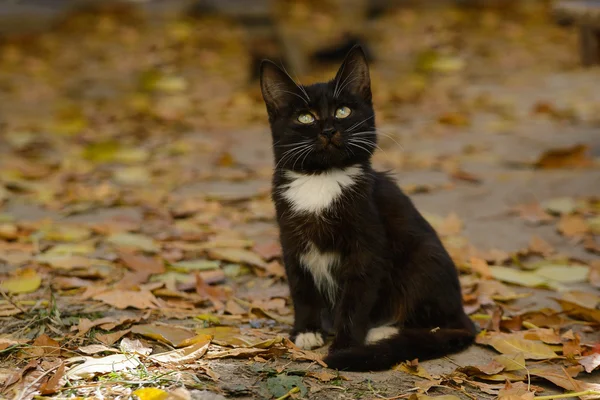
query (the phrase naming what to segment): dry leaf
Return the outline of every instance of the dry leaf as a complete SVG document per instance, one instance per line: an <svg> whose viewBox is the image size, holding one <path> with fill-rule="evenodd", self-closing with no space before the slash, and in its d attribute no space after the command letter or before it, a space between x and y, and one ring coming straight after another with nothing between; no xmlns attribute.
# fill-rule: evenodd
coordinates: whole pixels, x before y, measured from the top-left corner
<svg viewBox="0 0 600 400"><path fill-rule="evenodd" d="M600 310L596 309L592 309L585 307L573 302L561 299L554 298L554 300L558 302L565 313L574 318L580 319L593 322L600 323Z"/></svg>
<svg viewBox="0 0 600 400"><path fill-rule="evenodd" d="M94 338L105 345L109 346L115 343L124 336L132 330L130 329L124 329L126 330L117 331L112 333L104 334L97 333Z"/></svg>
<svg viewBox="0 0 600 400"><path fill-rule="evenodd" d="M563 215L560 219L557 228L559 232L565 236L570 237L580 237L589 231L589 227L586 222L584 218L578 215Z"/></svg>
<svg viewBox="0 0 600 400"><path fill-rule="evenodd" d="M522 353L525 359L540 360L556 358L557 354L548 346L540 342L524 339L514 335L499 335L491 338L489 344L502 354L511 354Z"/></svg>
<svg viewBox="0 0 600 400"><path fill-rule="evenodd" d="M526 222L532 225L536 225L548 223L555 219L549 214L541 207L539 203L530 203L528 204L519 205L513 208L514 212L515 212Z"/></svg>
<svg viewBox="0 0 600 400"><path fill-rule="evenodd" d="M150 291L144 290L137 291L131 290L113 290L105 292L93 296L93 299L105 302L107 304L119 309L124 309L130 307L141 309L154 309L159 307L162 305L159 301Z"/></svg>
<svg viewBox="0 0 600 400"><path fill-rule="evenodd" d="M134 369L142 365L137 359L137 358L130 355L120 354L116 354L100 358L84 357L76 357L68 359L69 362L80 361L84 361L84 363L70 368L66 374L67 377L73 379L81 379L90 378L98 374L103 374L111 372L115 372L127 369Z"/></svg>
<svg viewBox="0 0 600 400"><path fill-rule="evenodd" d="M144 272L150 274L159 274L165 272L165 267L163 262L159 261L155 258L136 254L124 251L120 251L119 256L120 258L126 266L135 271Z"/></svg>
<svg viewBox="0 0 600 400"><path fill-rule="evenodd" d="M194 332L184 328L168 325L144 324L146 325L136 325L131 328L131 332L157 340L175 347L180 347L182 342L195 336Z"/></svg>
<svg viewBox="0 0 600 400"><path fill-rule="evenodd" d="M60 365L56 371L50 378L50 379L43 384L39 389L42 395L47 395L54 394L59 389L61 380L65 374L65 366L62 360Z"/></svg>
<svg viewBox="0 0 600 400"><path fill-rule="evenodd" d="M211 249L208 253L211 258L219 260L223 260L236 263L241 263L259 267L265 270L266 266L265 261L259 256L255 253L248 250L237 248L217 248Z"/></svg>
<svg viewBox="0 0 600 400"><path fill-rule="evenodd" d="M586 145L579 144L569 148L563 148L551 149L543 153L535 164L535 167L542 169L571 168L577 168L588 167L592 165L592 160L588 153L589 147Z"/></svg>
<svg viewBox="0 0 600 400"><path fill-rule="evenodd" d="M0 283L0 289L6 292L15 294L24 293L28 293L36 291L41 286L42 278L39 274L32 269L28 268L17 272L17 273L14 277L2 280Z"/></svg>
<svg viewBox="0 0 600 400"><path fill-rule="evenodd" d="M534 254L538 254L545 257L552 255L556 250L548 243L539 237L534 235L529 242L529 250Z"/></svg>
<svg viewBox="0 0 600 400"><path fill-rule="evenodd" d="M323 382L328 382L339 377L337 375L329 372L325 370L321 370L317 372L314 372L310 371L306 374L309 376L318 379Z"/></svg>
<svg viewBox="0 0 600 400"><path fill-rule="evenodd" d="M591 373L591 372L599 367L600 367L600 353L593 353L589 355L584 357L583 357L578 360L579 364L582 365L587 373Z"/></svg>
<svg viewBox="0 0 600 400"><path fill-rule="evenodd" d="M150 356L149 359L160 364L173 364L177 365L186 364L201 358L207 351L210 344L210 340L205 342L200 341L190 346L179 349L166 352Z"/></svg>

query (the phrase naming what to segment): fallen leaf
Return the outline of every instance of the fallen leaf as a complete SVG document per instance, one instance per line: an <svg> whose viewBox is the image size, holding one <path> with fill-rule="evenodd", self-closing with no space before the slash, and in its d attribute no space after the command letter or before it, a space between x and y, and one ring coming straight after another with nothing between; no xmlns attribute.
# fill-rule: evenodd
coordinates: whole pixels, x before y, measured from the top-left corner
<svg viewBox="0 0 600 400"><path fill-rule="evenodd" d="M433 380L433 379L427 370L423 366L419 364L415 365L410 365L407 363L402 363L392 368L395 370L400 371L426 379Z"/></svg>
<svg viewBox="0 0 600 400"><path fill-rule="evenodd" d="M233 349L227 350L209 354L205 357L208 359L234 358L250 358L256 355L267 353L270 349L246 348L235 348Z"/></svg>
<svg viewBox="0 0 600 400"><path fill-rule="evenodd" d="M533 272L517 270L517 269L501 266L489 266L493 278L501 281L529 287L534 287L541 286L547 283L548 280L538 275Z"/></svg>
<svg viewBox="0 0 600 400"><path fill-rule="evenodd" d="M190 271L195 270L202 271L209 270L218 269L220 265L220 262L211 260L201 259L194 260L189 260L176 262L171 264L174 268L179 269L185 271Z"/></svg>
<svg viewBox="0 0 600 400"><path fill-rule="evenodd" d="M131 329L126 329L124 330L118 331L106 334L97 333L94 337L95 339L108 346L113 344L115 343L124 336L131 331L129 330Z"/></svg>
<svg viewBox="0 0 600 400"><path fill-rule="evenodd" d="M93 299L105 302L107 304L119 309L125 309L129 307L140 309L154 309L160 307L161 304L157 298L149 291L144 290L140 291L126 290L113 290L105 292L93 296Z"/></svg>
<svg viewBox="0 0 600 400"><path fill-rule="evenodd" d="M147 337L169 344L175 347L179 347L182 342L195 336L194 332L184 328L168 325L163 325L148 324L144 325L136 325L131 328L131 332Z"/></svg>
<svg viewBox="0 0 600 400"><path fill-rule="evenodd" d="M520 382L511 383L513 382L507 382L504 389L500 390L498 396L498 400L533 400L535 396L535 393L530 391L530 386Z"/></svg>
<svg viewBox="0 0 600 400"><path fill-rule="evenodd" d="M318 379L323 382L328 382L338 377L338 375L329 372L325 370L321 370L317 372L309 371L308 376Z"/></svg>
<svg viewBox="0 0 600 400"><path fill-rule="evenodd" d="M60 365L54 374L44 383L42 385L39 389L42 395L48 395L56 393L60 386L60 381L65 374L65 366L62 360Z"/></svg>
<svg viewBox="0 0 600 400"><path fill-rule="evenodd" d="M119 252L119 256L123 263L129 268L135 271L139 271L144 272L150 274L159 274L165 272L165 268L164 263L160 261L155 258L123 251Z"/></svg>
<svg viewBox="0 0 600 400"><path fill-rule="evenodd" d="M577 168L588 167L592 165L592 160L588 153L589 148L587 145L580 144L567 148L559 148L551 149L543 153L534 164L535 168L546 169L569 168Z"/></svg>
<svg viewBox="0 0 600 400"><path fill-rule="evenodd" d="M539 367L530 369L529 372L531 375L539 377L549 381L562 388L567 390L577 392L590 390L600 392L600 384L580 381L574 379L569 376L564 369L560 369L557 367ZM580 398L585 399L600 398L600 394L596 394L598 395L584 396Z"/></svg>
<svg viewBox="0 0 600 400"><path fill-rule="evenodd" d="M129 369L135 369L143 364L134 356L123 354L116 354L100 358L85 357L76 357L68 359L69 362L84 361L84 363L70 368L65 375L69 378L76 379L83 379L90 378L98 374L102 374Z"/></svg>
<svg viewBox="0 0 600 400"><path fill-rule="evenodd" d="M149 359L160 364L175 365L187 364L200 358L206 353L210 344L210 339L207 341L200 341L190 346L179 349L166 352L150 356Z"/></svg>
<svg viewBox="0 0 600 400"><path fill-rule="evenodd" d="M492 274L488 264L486 261L480 258L475 257L471 257L470 260L470 266L471 270L477 273L484 279L490 279L492 276Z"/></svg>
<svg viewBox="0 0 600 400"><path fill-rule="evenodd" d="M470 125L470 120L469 116L463 113L453 112L448 112L443 114L438 117L438 122L441 124L453 126L458 126L462 127Z"/></svg>
<svg viewBox="0 0 600 400"><path fill-rule="evenodd" d="M114 353L119 351L117 350L102 344L91 344L93 345L83 346L78 348L78 351L88 355L91 355L103 352L107 352Z"/></svg>
<svg viewBox="0 0 600 400"><path fill-rule="evenodd" d="M200 274L197 271L195 275L196 283L196 292L202 297L210 300L213 304L216 309L222 309L226 306L222 302L227 299L228 295L222 288L214 286L209 285L205 283Z"/></svg>
<svg viewBox="0 0 600 400"><path fill-rule="evenodd" d="M578 215L563 215L560 219L557 226L558 231L565 236L570 237L581 237L590 230L584 218Z"/></svg>
<svg viewBox="0 0 600 400"><path fill-rule="evenodd" d="M593 322L600 323L600 310L596 309L592 309L585 307L573 302L561 299L554 298L554 300L558 302L565 313L574 318L580 319Z"/></svg>
<svg viewBox="0 0 600 400"><path fill-rule="evenodd" d="M42 278L37 272L28 268L18 271L13 278L3 279L0 283L0 289L6 292L15 294L24 293L28 293L36 291L41 286Z"/></svg>
<svg viewBox="0 0 600 400"><path fill-rule="evenodd" d="M266 266L265 261L258 255L248 250L237 248L218 248L209 250L209 256L214 259L221 260L238 263L244 263L250 265L259 267L265 270Z"/></svg>
<svg viewBox="0 0 600 400"><path fill-rule="evenodd" d="M514 335L499 335L492 338L488 344L494 347L499 353L508 354L522 353L525 359L540 360L555 358L558 356L549 346L537 341L527 340Z"/></svg>
<svg viewBox="0 0 600 400"><path fill-rule="evenodd" d="M153 239L147 236L139 234L129 233L116 233L111 235L106 239L108 243L110 243L120 248L133 249L137 249L151 253L155 253L159 251L160 247L158 243Z"/></svg>
<svg viewBox="0 0 600 400"><path fill-rule="evenodd" d="M590 373L599 367L600 367L600 354L598 353L593 353L589 355L581 358L578 361L579 364L582 365L587 373Z"/></svg>
<svg viewBox="0 0 600 400"><path fill-rule="evenodd" d="M169 393L161 389L155 388L139 388L131 393L140 400L165 400L169 397Z"/></svg>
<svg viewBox="0 0 600 400"><path fill-rule="evenodd" d="M146 356L152 353L152 349L142 344L139 340L135 340L124 338L121 342L119 346L120 350L124 353L129 354L136 354Z"/></svg>
<svg viewBox="0 0 600 400"><path fill-rule="evenodd" d="M519 205L513 208L513 211L521 217L526 222L532 225L536 225L548 223L555 219L549 214L541 207L539 203L530 203L526 204Z"/></svg>
<svg viewBox="0 0 600 400"><path fill-rule="evenodd" d="M535 274L547 279L562 283L575 283L587 281L587 277L589 272L589 267L580 265L559 265L553 264L551 265L546 265L535 270Z"/></svg>
<svg viewBox="0 0 600 400"><path fill-rule="evenodd" d="M560 197L547 200L542 202L542 207L553 214L558 215L570 214L574 212L577 208L577 202L573 198L567 197Z"/></svg>
<svg viewBox="0 0 600 400"><path fill-rule="evenodd" d="M534 254L538 254L542 256L547 257L553 254L555 250L549 243L537 236L533 236L529 243L529 250Z"/></svg>
<svg viewBox="0 0 600 400"><path fill-rule="evenodd" d="M526 362L523 353L519 353L507 354L502 354L494 357L494 361L495 361L504 366L504 371L518 371L526 368Z"/></svg>
<svg viewBox="0 0 600 400"><path fill-rule="evenodd" d="M52 254L41 254L35 257L35 259L38 263L45 264L55 268L62 269L87 268L90 268L92 264L92 260L84 256L78 255Z"/></svg>

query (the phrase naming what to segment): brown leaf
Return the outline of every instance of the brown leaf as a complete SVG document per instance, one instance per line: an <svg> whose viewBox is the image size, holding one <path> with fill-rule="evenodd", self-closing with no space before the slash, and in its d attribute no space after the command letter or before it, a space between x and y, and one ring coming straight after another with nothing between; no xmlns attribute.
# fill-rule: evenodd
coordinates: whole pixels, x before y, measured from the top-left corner
<svg viewBox="0 0 600 400"><path fill-rule="evenodd" d="M536 329L532 329L524 332L523 337L529 340L538 340L548 344L561 344L561 338L559 334L552 329L546 328L538 328Z"/></svg>
<svg viewBox="0 0 600 400"><path fill-rule="evenodd" d="M558 231L565 236L570 237L580 237L589 231L589 227L586 222L584 218L578 215L562 215L557 226Z"/></svg>
<svg viewBox="0 0 600 400"><path fill-rule="evenodd" d="M475 184L479 184L482 183L482 179L477 176L473 174L459 168L455 170L449 175L454 179L457 180L461 180L467 182Z"/></svg>
<svg viewBox="0 0 600 400"><path fill-rule="evenodd" d="M102 301L118 309L125 309L129 307L140 309L155 309L160 307L161 305L160 301L149 291L145 290L136 291L132 290L110 290L93 296L93 299Z"/></svg>
<svg viewBox="0 0 600 400"><path fill-rule="evenodd" d="M225 311L233 315L237 315L246 314L247 310L234 300L230 299L231 300L228 300L225 306Z"/></svg>
<svg viewBox="0 0 600 400"><path fill-rule="evenodd" d="M140 255L122 250L119 252L119 256L122 262L129 268L135 271L144 272L148 274L159 274L165 272L165 268L164 263L158 260L154 257Z"/></svg>
<svg viewBox="0 0 600 400"><path fill-rule="evenodd" d="M516 206L513 209L513 211L529 224L535 225L544 224L553 221L554 217L546 212L540 205L539 203L530 203Z"/></svg>
<svg viewBox="0 0 600 400"><path fill-rule="evenodd" d="M489 279L493 276L492 275L487 262L484 260L480 258L475 257L471 257L470 260L470 266L471 270L477 273L484 279Z"/></svg>
<svg viewBox="0 0 600 400"><path fill-rule="evenodd" d="M468 115L464 113L456 112L448 112L443 114L438 117L438 122L441 124L462 127L470 125L470 119Z"/></svg>
<svg viewBox="0 0 600 400"><path fill-rule="evenodd" d="M500 390L498 400L533 400L535 396L535 393L529 391L530 387L526 384L521 382L512 383L508 381L504 389Z"/></svg>
<svg viewBox="0 0 600 400"><path fill-rule="evenodd" d="M56 357L60 356L60 344L56 341L45 334L43 334L37 338L32 344L31 348L27 349L26 353L30 356L37 357L48 356L52 357Z"/></svg>
<svg viewBox="0 0 600 400"><path fill-rule="evenodd" d="M223 309L225 306L222 302L227 299L228 295L221 287L211 286L205 283L200 274L197 272L195 273L196 285L196 292L202 297L210 300L215 308L219 310Z"/></svg>
<svg viewBox="0 0 600 400"><path fill-rule="evenodd" d="M137 318L128 316L122 316L117 318L115 317L106 317L94 320L93 321L86 318L81 318L78 325L75 329L79 330L78 331L77 336L85 335L88 331L94 327L98 326L102 326L106 330L110 330L117 326L127 323L140 321L141 317ZM75 330L72 327L71 330Z"/></svg>
<svg viewBox="0 0 600 400"><path fill-rule="evenodd" d="M306 374L309 376L318 379L323 382L328 382L339 377L337 375L329 372L325 370L321 370L317 372L310 371Z"/></svg>
<svg viewBox="0 0 600 400"><path fill-rule="evenodd" d="M529 242L529 250L534 254L538 254L542 256L547 257L553 254L555 250L551 245L539 237L534 235Z"/></svg>
<svg viewBox="0 0 600 400"><path fill-rule="evenodd" d="M269 349L247 348L236 348L232 349L209 354L204 358L210 359L233 358L250 358L255 356L259 354L264 354L269 352Z"/></svg>
<svg viewBox="0 0 600 400"><path fill-rule="evenodd" d="M65 372L65 366L62 360L60 365L56 371L47 382L44 383L39 389L42 395L49 395L55 393L59 387L60 381L63 376L64 376Z"/></svg>
<svg viewBox="0 0 600 400"><path fill-rule="evenodd" d="M439 235L446 236L457 235L462 231L463 227L463 223L456 213L450 213L441 223L438 229Z"/></svg>
<svg viewBox="0 0 600 400"><path fill-rule="evenodd" d="M600 367L600 354L598 353L593 353L589 355L584 357L583 357L578 360L579 364L582 365L587 373L590 373L599 367Z"/></svg>
<svg viewBox="0 0 600 400"><path fill-rule="evenodd" d="M564 389L577 392L582 391L591 390L600 392L600 384L580 381L574 379L569 376L564 369L556 367L539 367L528 370L530 374L547 380Z"/></svg>
<svg viewBox="0 0 600 400"><path fill-rule="evenodd" d="M588 153L589 148L587 145L579 144L572 147L551 149L542 154L534 165L536 168L545 169L570 168L580 168L592 166L592 160Z"/></svg>
<svg viewBox="0 0 600 400"><path fill-rule="evenodd" d="M554 298L554 300L558 302L565 313L574 318L593 322L600 323L600 310L587 308L576 303L569 301L561 299Z"/></svg>
<svg viewBox="0 0 600 400"><path fill-rule="evenodd" d="M143 325L135 325L131 328L131 332L147 337L169 344L175 347L181 347L182 342L195 336L193 331L181 327L159 324L145 324Z"/></svg>
<svg viewBox="0 0 600 400"><path fill-rule="evenodd" d="M282 278L286 276L285 268L277 261L272 261L267 264L266 263L265 269L268 275L277 277Z"/></svg>
<svg viewBox="0 0 600 400"><path fill-rule="evenodd" d="M207 341L200 341L190 346L150 356L148 358L156 363L170 365L180 365L187 364L200 358L205 355L210 344L210 339Z"/></svg>
<svg viewBox="0 0 600 400"><path fill-rule="evenodd" d="M257 244L253 247L253 251L263 258L265 260L270 260L274 258L282 256L282 249L280 243L277 241L272 241L268 242Z"/></svg>
<svg viewBox="0 0 600 400"><path fill-rule="evenodd" d="M210 249L208 253L211 258L219 260L223 260L236 263L241 263L259 267L265 269L266 265L265 261L259 256L251 251L239 248L216 248L214 249Z"/></svg>

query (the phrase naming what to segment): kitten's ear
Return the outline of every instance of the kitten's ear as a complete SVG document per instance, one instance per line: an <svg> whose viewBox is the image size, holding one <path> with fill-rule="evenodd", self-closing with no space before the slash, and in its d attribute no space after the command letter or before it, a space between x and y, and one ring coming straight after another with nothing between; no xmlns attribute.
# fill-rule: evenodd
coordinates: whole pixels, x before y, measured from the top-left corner
<svg viewBox="0 0 600 400"><path fill-rule="evenodd" d="M342 90L346 90L361 97L366 101L371 101L372 96L371 93L369 69L364 51L360 45L356 45L350 50L338 71L335 78L336 86L335 85L336 97Z"/></svg>
<svg viewBox="0 0 600 400"><path fill-rule="evenodd" d="M261 64L260 75L261 91L269 113L275 111L288 104L293 100L299 98L306 102L304 93L286 72L281 69L274 63L265 59Z"/></svg>

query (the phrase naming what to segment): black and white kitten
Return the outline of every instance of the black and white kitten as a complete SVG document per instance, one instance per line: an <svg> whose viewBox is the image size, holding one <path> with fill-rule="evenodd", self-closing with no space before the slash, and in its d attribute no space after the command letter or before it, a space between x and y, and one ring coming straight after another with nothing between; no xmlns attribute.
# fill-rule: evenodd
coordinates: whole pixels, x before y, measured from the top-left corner
<svg viewBox="0 0 600 400"><path fill-rule="evenodd" d="M291 336L297 346L307 349L323 346L325 334L332 326L335 336L325 361L332 368L363 371L387 369L404 360L435 358L464 349L473 342L477 330L463 311L460 287L455 266L432 227L420 214L409 199L386 174L372 170L370 161L377 140L368 66L362 48L356 47L350 51L333 80L308 86L297 85L288 74L271 62L263 61L261 68L261 89L267 108L272 135L275 164L272 195L276 208L285 265L295 312L294 328Z"/></svg>

